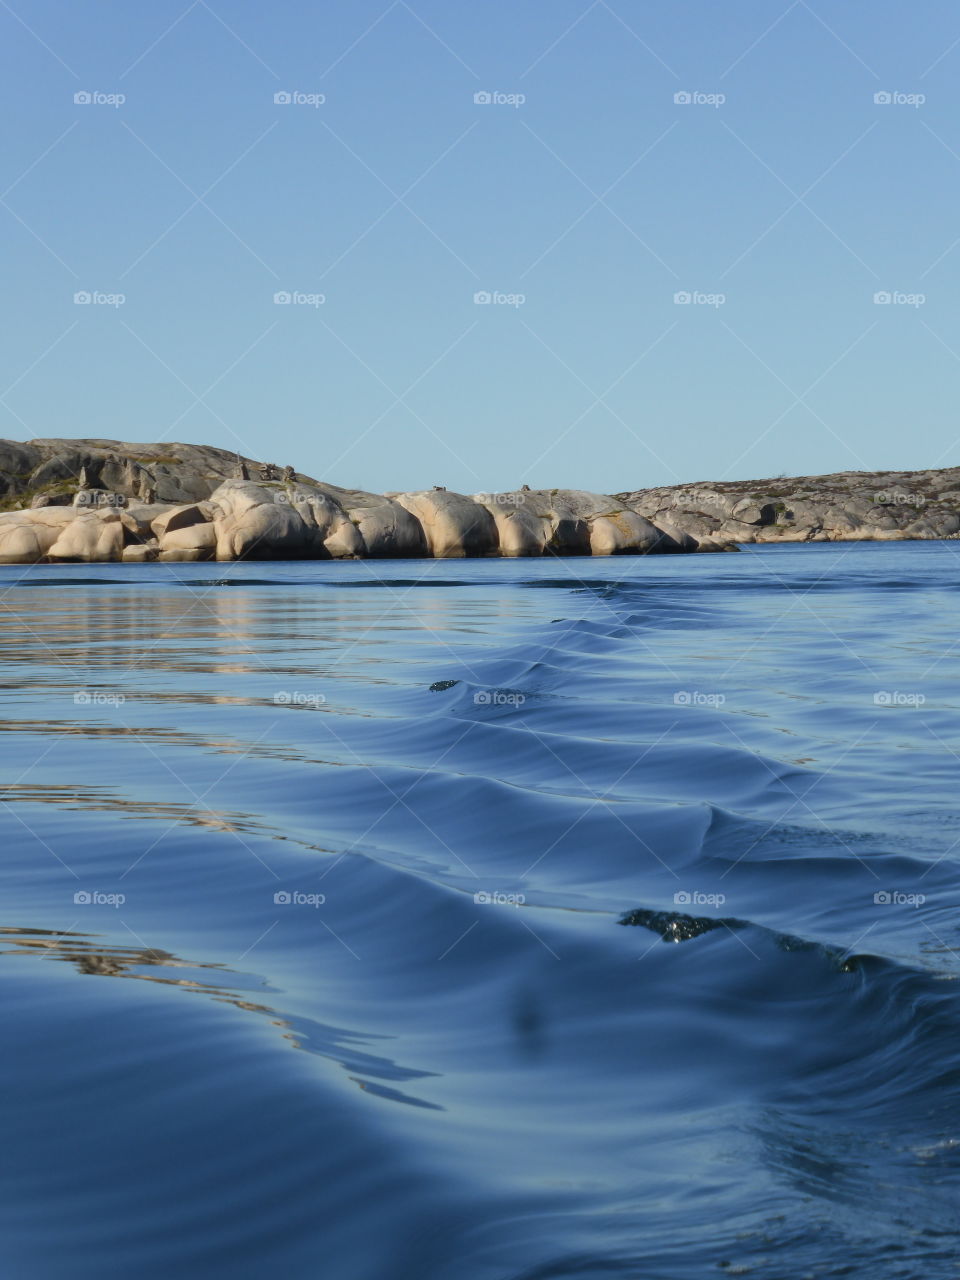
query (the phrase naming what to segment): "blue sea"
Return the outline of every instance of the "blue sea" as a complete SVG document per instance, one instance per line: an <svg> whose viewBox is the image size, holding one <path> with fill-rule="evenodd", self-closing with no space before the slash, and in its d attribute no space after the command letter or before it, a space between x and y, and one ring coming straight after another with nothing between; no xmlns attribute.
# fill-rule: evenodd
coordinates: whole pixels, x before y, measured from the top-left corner
<svg viewBox="0 0 960 1280"><path fill-rule="evenodd" d="M0 961L0 1275L5 1280L553 1280L854 1277L936 1279L960 1276L960 717L960 543L759 546L733 554L596 559L42 566L0 568L3 668Z"/></svg>

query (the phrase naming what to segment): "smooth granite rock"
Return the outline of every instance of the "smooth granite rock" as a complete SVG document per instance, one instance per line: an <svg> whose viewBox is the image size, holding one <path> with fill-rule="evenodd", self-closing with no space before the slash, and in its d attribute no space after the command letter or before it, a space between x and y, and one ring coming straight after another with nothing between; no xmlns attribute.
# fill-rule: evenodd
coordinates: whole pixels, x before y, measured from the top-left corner
<svg viewBox="0 0 960 1280"><path fill-rule="evenodd" d="M497 555L499 551L499 536L496 523L487 508L466 496L443 489L391 495L399 505L409 512L420 524L426 539L428 554L436 558L453 558Z"/></svg>
<svg viewBox="0 0 960 1280"><path fill-rule="evenodd" d="M52 560L91 562L121 560L124 543L125 525L116 513L98 513L80 513L62 526L56 539L47 551L47 556Z"/></svg>
<svg viewBox="0 0 960 1280"><path fill-rule="evenodd" d="M442 489L383 495L321 483L296 472L292 466L255 460L226 450L183 443L135 443L99 438L67 440L41 438L25 443L0 441L0 541L0 562L27 563L48 559L80 560L109 559L139 564L157 558L280 558L449 557L647 553L697 549L697 539L678 527L660 528L633 507L603 495L561 489L469 496Z"/></svg>

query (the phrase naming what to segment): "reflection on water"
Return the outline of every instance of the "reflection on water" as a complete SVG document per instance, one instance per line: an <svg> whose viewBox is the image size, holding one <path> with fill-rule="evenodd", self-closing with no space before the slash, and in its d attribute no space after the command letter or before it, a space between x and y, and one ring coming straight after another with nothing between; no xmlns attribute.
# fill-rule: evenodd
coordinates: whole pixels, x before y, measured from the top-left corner
<svg viewBox="0 0 960 1280"><path fill-rule="evenodd" d="M150 803L124 796L106 787L83 787L53 784L41 785L19 784L0 785L0 803L46 804L71 809L113 813L119 818L152 818L198 826L220 831L253 833L267 830L264 824L257 822L252 814L231 814L209 810L198 810L195 804Z"/></svg>
<svg viewBox="0 0 960 1280"><path fill-rule="evenodd" d="M46 929L0 926L0 955L29 955L44 959L64 961L74 964L80 973L102 975L130 977L188 987L214 995L224 989L220 986L192 978L136 972L139 967L165 967L196 970L201 969L225 971L223 966L211 964L191 964L163 951L145 948L107 947L90 940L96 936L70 931L58 933Z"/></svg>
<svg viewBox="0 0 960 1280"><path fill-rule="evenodd" d="M363 1081L351 1076L360 1087L395 1101L440 1110L436 1105L374 1083L379 1079L402 1081L426 1078L436 1073L404 1068L386 1057L364 1053L357 1046L390 1037L360 1034L302 1018L282 1016L268 1004L247 999L236 993L241 989L267 988L263 980L249 974L238 973L221 964L188 961L161 950L104 944L95 936L68 930L57 934L50 930L0 926L0 955L23 956L72 963L79 974L136 979L185 989L245 1011L266 1016L291 1046L333 1060L350 1073L360 1072L375 1079ZM152 972L157 969L178 970L178 974Z"/></svg>

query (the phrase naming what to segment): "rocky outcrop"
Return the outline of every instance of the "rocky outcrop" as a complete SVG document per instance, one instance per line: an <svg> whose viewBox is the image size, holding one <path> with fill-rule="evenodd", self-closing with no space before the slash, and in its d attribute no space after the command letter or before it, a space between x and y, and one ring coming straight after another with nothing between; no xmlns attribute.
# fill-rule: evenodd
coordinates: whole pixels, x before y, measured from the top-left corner
<svg viewBox="0 0 960 1280"><path fill-rule="evenodd" d="M671 552L696 549L692 541L669 535L610 497L574 491L523 492L469 496L442 489L381 496L320 485L275 486L228 480L215 491L208 505L213 511L217 559L256 558L430 557L449 558L556 554L560 555ZM166 547L170 533L161 536L161 549Z"/></svg>
<svg viewBox="0 0 960 1280"><path fill-rule="evenodd" d="M73 517L73 510L69 508L46 507L25 512L12 512L0 516L0 563L33 563L45 559L60 535L62 529Z"/></svg>
<svg viewBox="0 0 960 1280"><path fill-rule="evenodd" d="M136 563L152 560L384 558L643 554L700 550L698 538L665 522L653 521L629 504L607 496L573 490L544 490L467 496L443 488L383 495L325 484L285 466L259 461L213 447L184 444L141 444L93 438L78 440L39 439L24 443L0 441L0 563L113 560ZM722 540L710 537L705 549L721 549Z"/></svg>
<svg viewBox="0 0 960 1280"><path fill-rule="evenodd" d="M260 559L403 558L641 554L695 550L697 542L678 531L658 527L630 507L607 496L578 491L550 490L468 496L443 489L386 495L344 489L303 479L242 479L244 470L277 475L277 469L246 464L203 496L184 502L139 501L138 494L199 492L210 484L196 474L163 489L160 476L152 475L146 487L136 469L120 457L110 460L110 482L136 490L131 496L120 489L97 489L108 469L84 461L70 505L51 501L39 506L34 492L27 507L0 513L0 563L113 560L123 562Z"/></svg>
<svg viewBox="0 0 960 1280"><path fill-rule="evenodd" d="M354 527L353 540L343 525L328 547L332 555L343 554L374 558L419 558L430 554L424 529L417 518L404 506L390 497L328 485L316 485L315 489L341 510L344 524ZM337 553L335 545L350 543L348 551Z"/></svg>
<svg viewBox="0 0 960 1280"><path fill-rule="evenodd" d="M960 537L960 467L942 470L905 472L847 472L824 476L697 484L624 492L617 497L661 529L678 528L696 539L702 551L712 543L739 543L935 539Z"/></svg>
<svg viewBox="0 0 960 1280"><path fill-rule="evenodd" d="M25 444L0 440L0 563L181 560L512 557L660 554L734 549L740 543L960 538L960 468L930 472L842 473L830 476L688 485L626 492L613 497L577 490L531 490L467 495L441 488L381 495L320 482L294 470L211 447L185 444L134 444L103 439L67 440L40 439Z"/></svg>
<svg viewBox="0 0 960 1280"><path fill-rule="evenodd" d="M465 496L442 488L429 491L389 495L421 525L426 541L428 555L438 558L453 558L499 554L499 536L496 524L487 507Z"/></svg>
<svg viewBox="0 0 960 1280"><path fill-rule="evenodd" d="M24 444L0 440L0 503L8 507L16 502L28 508L35 497L44 497L50 505L70 504L77 489L120 493L131 499L153 497L159 502L180 504L207 498L220 483L234 474L238 464L237 455L209 447L184 444L140 444L95 438L78 440L36 439Z"/></svg>
<svg viewBox="0 0 960 1280"><path fill-rule="evenodd" d="M524 556L548 554L579 555L645 554L652 552L676 552L695 549L695 544L655 526L630 507L608 496L573 490L524 490L499 494L478 494L473 499L489 511L497 527L501 556Z"/></svg>
<svg viewBox="0 0 960 1280"><path fill-rule="evenodd" d="M60 528L58 536L46 553L49 560L83 561L88 562L118 560L121 556L127 530L118 513L114 512L78 513Z"/></svg>

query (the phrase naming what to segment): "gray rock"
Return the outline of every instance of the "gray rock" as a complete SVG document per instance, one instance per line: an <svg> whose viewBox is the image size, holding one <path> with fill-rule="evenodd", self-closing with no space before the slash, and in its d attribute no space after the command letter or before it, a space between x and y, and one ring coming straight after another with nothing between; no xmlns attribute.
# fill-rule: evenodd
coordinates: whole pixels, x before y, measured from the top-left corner
<svg viewBox="0 0 960 1280"><path fill-rule="evenodd" d="M712 540L729 535L745 542L751 535L731 522L756 526L755 541L895 540L901 538L954 538L960 531L960 467L937 471L893 472L845 472L824 476L692 484L622 493L616 496L656 524L664 520L698 540L701 551Z"/></svg>

